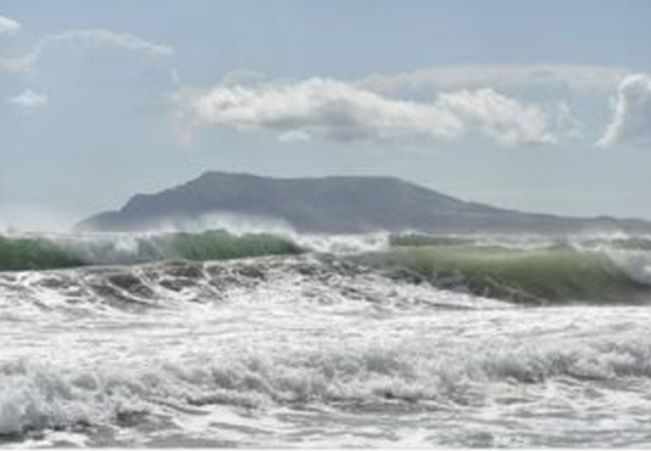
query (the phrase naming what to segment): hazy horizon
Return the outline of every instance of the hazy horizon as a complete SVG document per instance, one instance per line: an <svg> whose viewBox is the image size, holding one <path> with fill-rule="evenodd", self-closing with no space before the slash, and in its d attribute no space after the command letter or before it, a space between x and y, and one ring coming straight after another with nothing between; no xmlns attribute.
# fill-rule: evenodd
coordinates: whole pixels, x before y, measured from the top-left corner
<svg viewBox="0 0 651 451"><path fill-rule="evenodd" d="M413 183L420 187L424 185L388 174L364 175L341 175L337 174L313 176L270 176L244 171L235 172L207 170L191 178L155 191L134 193L120 203L116 207L95 211L85 216L71 218L55 211L45 208L20 208L12 211L17 214L18 221L12 221L11 211L6 217L5 221L0 220L0 232L72 232L76 224L97 214L113 211L118 211L127 204L129 200L138 195L158 194L169 189L173 189L188 182L192 181L210 172L217 172L241 176L250 176L283 180L303 179L352 178L379 177L380 178L389 177ZM259 218L255 215L239 214L234 215L228 212L215 213L211 221L204 221L196 224L188 223L189 230L195 231L224 228L233 231L240 230L262 232L266 227L280 233L296 233L289 225L279 228L276 222L283 219L278 217ZM503 207L499 205L484 203L483 205L527 213L538 213L555 215L570 218L586 218L609 217L609 215L588 215L556 214L552 212L534 211L522 209ZM467 202L478 202L474 199L457 197L453 194L432 190L440 194L448 195ZM640 217L630 216L619 216L614 219L646 219ZM156 230L160 232L179 230L176 226L169 229ZM256 227L249 227L252 222Z"/></svg>

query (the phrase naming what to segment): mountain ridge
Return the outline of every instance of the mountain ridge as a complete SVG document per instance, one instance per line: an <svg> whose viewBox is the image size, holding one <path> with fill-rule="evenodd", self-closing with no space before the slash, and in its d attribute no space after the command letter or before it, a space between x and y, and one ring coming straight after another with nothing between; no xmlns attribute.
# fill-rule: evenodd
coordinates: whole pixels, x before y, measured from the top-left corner
<svg viewBox="0 0 651 451"><path fill-rule="evenodd" d="M566 234L596 229L600 230L632 232L651 232L651 222L633 218L619 219L607 216L587 218L571 217L541 213L530 213L463 200L392 176L333 176L309 178L274 178L245 173L232 173L217 171L206 171L199 176L182 184L150 194L137 194L131 197L121 209L99 213L80 222L74 228L78 230L113 231L138 231L155 230L163 224L173 224L182 230L187 222L212 214L231 214L283 220L298 232L334 234L363 233L379 231L396 232L408 230L435 233L525 233Z"/></svg>

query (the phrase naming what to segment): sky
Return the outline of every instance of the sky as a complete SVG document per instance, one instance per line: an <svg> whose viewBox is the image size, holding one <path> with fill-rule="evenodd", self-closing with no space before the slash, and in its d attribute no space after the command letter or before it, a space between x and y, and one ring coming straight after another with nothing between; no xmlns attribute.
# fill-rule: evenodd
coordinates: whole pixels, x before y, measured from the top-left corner
<svg viewBox="0 0 651 451"><path fill-rule="evenodd" d="M608 215L651 219L649 196L651 158L651 2L646 0L446 1L342 1L94 0L0 0L0 227L32 228L71 224L97 212L121 207L133 194L154 192L183 183L208 170L251 173L279 177L305 177L335 175L392 175L462 198L508 208L577 216Z"/></svg>

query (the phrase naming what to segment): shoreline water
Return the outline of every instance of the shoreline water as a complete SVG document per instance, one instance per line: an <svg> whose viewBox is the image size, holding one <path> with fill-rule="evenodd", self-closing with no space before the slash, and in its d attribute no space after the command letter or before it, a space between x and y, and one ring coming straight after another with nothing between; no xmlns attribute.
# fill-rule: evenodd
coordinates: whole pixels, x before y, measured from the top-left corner
<svg viewBox="0 0 651 451"><path fill-rule="evenodd" d="M646 446L651 442L646 428L651 410L651 343L646 332L651 315L650 307L623 302L571 302L542 306L482 296L462 285L443 285L422 271L411 272L386 266L378 268L355 259L390 251L375 244L339 253L306 252L296 255L276 255L217 261L168 261L57 270L0 272L0 434L5 446L285 447L360 446L530 447L547 446ZM446 243L434 253L437 263L472 255L472 262L492 261L532 255L557 258L549 244L497 250L487 239L478 244ZM593 254L595 246L587 250L561 248L563 259L578 257L578 269L593 268L581 253ZM646 250L614 249L636 256L636 277L643 277ZM415 249L432 251L431 243ZM412 252L402 245L393 251Z"/></svg>

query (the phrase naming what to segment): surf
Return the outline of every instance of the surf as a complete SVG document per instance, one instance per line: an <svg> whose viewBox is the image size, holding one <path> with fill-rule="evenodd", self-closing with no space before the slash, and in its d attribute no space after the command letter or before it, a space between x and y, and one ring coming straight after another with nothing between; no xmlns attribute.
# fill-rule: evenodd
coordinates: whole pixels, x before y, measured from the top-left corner
<svg viewBox="0 0 651 451"><path fill-rule="evenodd" d="M387 251L364 254L356 257L356 261L384 271L391 271L396 278L405 277L428 282L437 287L470 292L476 295L495 298L517 303L541 305L578 302L589 303L647 303L651 298L651 286L639 273L626 266L627 260L620 257L618 262L610 253L603 250L584 249L564 244L559 244L529 249L514 248L492 245L476 245L462 244L457 240L438 241L410 238L406 240L394 240L398 245ZM651 260L647 257L642 259L647 266Z"/></svg>
<svg viewBox="0 0 651 451"><path fill-rule="evenodd" d="M217 230L198 233L187 233L183 232L156 234L91 234L75 236L58 235L46 236L22 236L14 237L0 236L0 271L17 270L41 270L96 265L125 265L165 260L184 259L194 261L218 260L268 255L297 254L303 252L302 247L286 238L264 233L235 235L224 230Z"/></svg>
<svg viewBox="0 0 651 451"><path fill-rule="evenodd" d="M532 239L516 241L494 236L433 236L408 233L397 235L373 235L357 237L316 237L254 233L236 234L223 229L198 233L120 234L95 234L75 236L0 236L0 271L47 270L94 266L124 267L109 285L122 284L129 288L141 286L140 274L148 272L140 265L153 264L155 268L167 268L172 272L178 267L163 262L205 262L225 260L252 259L245 265L262 274L268 273L275 264L263 258L267 256L287 257L310 254L320 267L316 272L330 274L341 273L330 263L335 262L348 271L374 274L388 280L395 280L524 305L570 304L575 303L602 304L631 304L646 303L651 297L651 259L646 238L624 238L598 239L594 238Z"/></svg>

